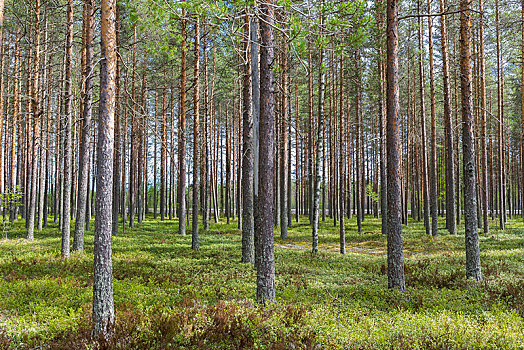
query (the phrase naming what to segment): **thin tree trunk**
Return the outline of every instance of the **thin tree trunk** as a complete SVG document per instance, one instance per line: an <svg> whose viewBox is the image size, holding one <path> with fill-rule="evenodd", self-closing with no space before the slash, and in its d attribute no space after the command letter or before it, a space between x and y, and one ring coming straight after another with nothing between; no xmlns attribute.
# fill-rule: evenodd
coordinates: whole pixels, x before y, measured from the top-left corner
<svg viewBox="0 0 524 350"><path fill-rule="evenodd" d="M480 50L479 54L480 64L480 94L481 104L480 108L481 120L481 133L480 137L481 145L481 158L482 174L481 179L482 183L480 188L483 213L483 230L484 234L489 234L489 221L488 210L489 212L488 195L489 191L488 184L488 174L487 151L487 126L486 85L485 70L486 72L485 61L484 34L484 16L479 16L479 40ZM482 14L484 10L484 4L483 0L479 0L479 10ZM446 177L447 186L450 180ZM449 153L449 143L447 143L447 148ZM451 231L448 224L448 229Z"/></svg>
<svg viewBox="0 0 524 350"><path fill-rule="evenodd" d="M71 199L72 165L72 111L72 75L73 21L73 0L68 0L67 7L67 21L66 44L65 78L64 117L65 122L64 131L64 155L63 172L64 176L63 185L63 209L61 218L62 228L62 243L61 254L63 258L68 257L70 253L70 239Z"/></svg>
<svg viewBox="0 0 524 350"><path fill-rule="evenodd" d="M399 100L398 71L398 4L397 0L387 0L387 158L388 162L387 166L388 176L387 182L388 186L388 233L387 242L388 252L387 256L388 264L388 288L399 288L402 292L405 288L404 266L402 234L401 184L400 169Z"/></svg>
<svg viewBox="0 0 524 350"><path fill-rule="evenodd" d="M323 147L323 142L324 114L325 74L323 66L324 57L323 36L324 15L322 12L320 22L320 39L319 62L318 66L319 68L318 113L317 131L315 147L315 177L313 203L312 238L312 250L313 254L318 254L318 234L320 214L320 196L322 176L321 171L321 164L323 157L322 153Z"/></svg>
<svg viewBox="0 0 524 350"><path fill-rule="evenodd" d="M115 129L114 134L114 147L113 170L113 192L112 215L112 236L118 236L118 230L119 212L121 195L120 192L122 172L122 165L121 142L120 135L121 131L120 118L121 106L119 102L120 98L120 76L121 72L120 67L120 61L117 57L116 68L116 75L115 82L116 86L115 107L115 120L114 125ZM118 53L120 43L120 8L117 4L116 15L116 49Z"/></svg>
<svg viewBox="0 0 524 350"><path fill-rule="evenodd" d="M102 58L100 72L100 95L98 125L97 166L95 221L94 254L93 299L93 338L103 343L107 342L113 334L112 330L115 318L113 297L112 274L112 206L113 171L114 123L116 87L116 31L115 24L116 0L102 0L101 29L101 54Z"/></svg>
<svg viewBox="0 0 524 350"><path fill-rule="evenodd" d="M38 97L39 87L40 43L40 18L41 4L40 0L35 0L34 7L35 15L34 32L34 44L33 75L31 99L33 130L33 144L31 158L32 158L30 202L29 209L27 238L30 242L34 240L34 227L37 199L37 186L38 180L37 176L38 172L38 153L40 145L40 120L41 116L39 96Z"/></svg>
<svg viewBox="0 0 524 350"><path fill-rule="evenodd" d="M436 142L437 144L436 135L436 118L435 95L434 70L433 49L432 21L432 17L428 15L428 30L429 34L428 38L429 44L429 54L430 76L430 100L431 122L431 139L430 158L428 163L429 173L429 190L430 200L431 224L431 233L434 237L438 235L438 223L437 200L438 193L437 192L437 157ZM431 0L427 0L428 12L429 14L431 11Z"/></svg>
<svg viewBox="0 0 524 350"><path fill-rule="evenodd" d="M202 177L202 192L203 200L202 198L203 205L202 209L203 223L203 227L206 232L209 228L209 190L210 168L209 164L210 160L210 146L211 136L209 130L210 117L209 114L209 98L208 75L207 37L205 23L204 25L203 56L204 92L204 157L203 161L204 161Z"/></svg>
<svg viewBox="0 0 524 350"><path fill-rule="evenodd" d="M287 226L288 222L287 213L287 202L288 192L287 183L288 157L288 128L287 124L289 116L288 115L288 66L287 57L288 55L287 44L285 41L283 44L281 60L282 72L282 88L283 92L282 97L281 114L282 120L281 118L280 159L280 205L280 234L282 239L287 239Z"/></svg>
<svg viewBox="0 0 524 350"><path fill-rule="evenodd" d="M477 216L476 180L475 171L475 145L473 133L473 118L472 85L471 48L471 27L470 0L461 0L460 5L461 12L460 23L460 58L461 92L462 112L463 134L463 163L464 187L465 240L466 252L466 277L474 279L478 281L482 280L480 261Z"/></svg>
<svg viewBox="0 0 524 350"><path fill-rule="evenodd" d="M199 60L200 46L199 19L198 15L195 21L195 40L194 45L195 49L194 68L194 119L193 142L193 190L192 223L192 249L199 250L198 224L199 204L199 124L199 88L200 90L199 81Z"/></svg>
<svg viewBox="0 0 524 350"><path fill-rule="evenodd" d="M347 142L344 130L344 114L343 110L344 92L344 58L341 54L340 63L340 110L341 112L339 116L339 148L338 146L339 154L338 161L340 186L339 195L339 204L340 216L339 214L340 226L339 230L340 236L340 254L346 254L345 233L345 209L346 177L346 156L347 158L345 143Z"/></svg>
<svg viewBox="0 0 524 350"><path fill-rule="evenodd" d="M524 0L521 0L521 24L522 22L521 33L522 37L521 42L521 104L521 157L521 189L522 197L520 209L521 216L524 218Z"/></svg>
<svg viewBox="0 0 524 350"><path fill-rule="evenodd" d="M249 36L250 24L250 17L245 13L243 32L243 53L245 53L243 60L242 93L243 103L242 102L243 132L242 186L242 257L241 261L244 263L254 263L254 237L253 214L253 144L253 121L252 108L251 73L250 40Z"/></svg>
<svg viewBox="0 0 524 350"><path fill-rule="evenodd" d="M259 179L259 189L256 207L257 213L256 235L259 241L257 245L257 288L256 297L258 303L264 304L275 299L275 260L274 251L273 220L274 212L273 208L274 200L274 168L275 164L274 153L274 93L272 65L274 61L274 45L273 28L275 20L273 0L269 0L260 5L260 29L261 37L260 60L260 127L259 160L260 164Z"/></svg>
<svg viewBox="0 0 524 350"><path fill-rule="evenodd" d="M426 121L425 89L424 56L422 32L422 21L420 16L418 20L419 27L418 32L418 42L420 54L419 61L419 73L420 77L419 81L420 97L421 105L420 109L421 141L422 173L422 188L424 208L424 226L427 234L431 234L430 219L430 206L429 193L428 168L427 150ZM434 99L431 100L434 104Z"/></svg>
<svg viewBox="0 0 524 350"><path fill-rule="evenodd" d="M84 46L85 64L83 68L82 80L84 85L81 90L83 93L83 99L82 104L83 108L83 112L81 124L81 137L79 166L78 179L78 198L74 237L73 250L84 251L84 235L86 216L86 212L88 197L89 168L90 156L90 129L92 113L93 85L92 77L93 61L93 42L94 20L94 9L92 0L84 0L84 8L83 15L84 27Z"/></svg>
<svg viewBox="0 0 524 350"><path fill-rule="evenodd" d="M499 8L499 1L495 0L496 8L496 43L497 65L497 102L498 136L498 182L499 186L498 190L499 194L499 223L501 231L505 229L505 197L504 156L505 158L504 149L504 116L503 93L502 59L500 39Z"/></svg>
<svg viewBox="0 0 524 350"><path fill-rule="evenodd" d="M186 154L186 83L187 79L186 70L186 51L187 47L186 42L187 38L186 29L186 21L187 12L184 7L182 11L181 28L182 43L181 46L181 63L180 86L179 118L178 133L178 163L179 169L178 188L177 192L178 198L178 214L179 224L178 233L182 235L186 235L186 222L185 224L186 208L185 196L186 190L186 162L185 158Z"/></svg>

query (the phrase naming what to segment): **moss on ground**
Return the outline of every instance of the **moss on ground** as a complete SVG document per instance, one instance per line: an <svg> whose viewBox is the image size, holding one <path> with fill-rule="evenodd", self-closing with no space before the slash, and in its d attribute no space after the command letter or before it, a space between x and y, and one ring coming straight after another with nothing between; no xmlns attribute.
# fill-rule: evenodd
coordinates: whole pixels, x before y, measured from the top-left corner
<svg viewBox="0 0 524 350"><path fill-rule="evenodd" d="M321 224L319 254L313 257L310 252L310 228L305 217L288 231L289 238L283 241L275 231L277 303L262 309L255 305L255 272L252 266L240 263L241 237L237 222L212 224L208 232L201 231L200 251L191 251L191 237L177 235L177 222L153 220L149 215L144 223L114 238L114 293L117 316L113 343L105 345L113 349L173 349L184 348L207 349L322 349L326 348L385 349L511 349L524 348L524 225L522 220L509 221L505 232L497 232L494 220L491 235L480 237L482 266L485 280L479 284L465 279L465 259L463 229L456 237L446 234L442 217L439 237L427 237L420 222L411 222L404 229L407 292L403 294L386 289L386 239L380 232L380 220L366 216L362 235L357 233L354 218L346 223L347 255L338 254L338 230L331 221ZM0 348L96 349L90 338L92 275L93 232L87 232L85 253L75 253L67 260L60 259L60 233L53 222L30 243L24 240L25 230L22 221L0 243Z"/></svg>

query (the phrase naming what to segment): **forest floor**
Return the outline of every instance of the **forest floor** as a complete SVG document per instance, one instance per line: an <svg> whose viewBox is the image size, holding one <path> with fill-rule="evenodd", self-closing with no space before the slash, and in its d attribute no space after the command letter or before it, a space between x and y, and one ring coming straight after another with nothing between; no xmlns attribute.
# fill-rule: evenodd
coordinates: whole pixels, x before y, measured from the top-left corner
<svg viewBox="0 0 524 350"><path fill-rule="evenodd" d="M479 283L466 280L463 226L459 227L459 235L449 236L444 229L445 219L440 219L440 237L426 237L421 223L411 222L404 229L407 292L387 290L386 259L386 238L380 232L380 220L366 216L362 234L356 233L355 218L347 222L347 255L338 254L338 230L330 219L321 226L319 255L310 254L311 228L304 217L289 230L289 238L283 241L275 231L276 279L277 302L264 308L255 305L256 273L252 266L240 263L241 237L237 222L212 224L208 232L200 231L200 251L191 251L191 235L178 236L176 222L154 220L148 216L146 222L114 238L113 251L114 295L116 312L115 341L108 348L121 349L327 349L505 349L524 348L524 224L522 219L509 221L504 232L496 231L497 222L492 220L492 234L480 237L482 267L485 280ZM52 220L49 227L37 234L33 243L26 241L22 221L0 243L0 348L13 349L35 348L64 349L93 349L90 337L93 263L93 230L86 234L86 253L74 253L66 260L60 258L60 233Z"/></svg>

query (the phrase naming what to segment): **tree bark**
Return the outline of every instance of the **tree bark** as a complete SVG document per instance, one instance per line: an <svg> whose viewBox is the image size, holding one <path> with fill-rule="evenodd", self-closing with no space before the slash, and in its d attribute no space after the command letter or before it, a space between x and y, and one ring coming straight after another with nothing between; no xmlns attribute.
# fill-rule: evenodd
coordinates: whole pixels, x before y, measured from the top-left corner
<svg viewBox="0 0 524 350"><path fill-rule="evenodd" d="M199 19L198 15L195 21L195 37L194 46L195 50L194 67L194 118L193 141L193 190L192 223L192 249L197 250L199 249L198 225L199 203L199 123L199 88L200 90L199 81L199 62L200 44Z"/></svg>
<svg viewBox="0 0 524 350"><path fill-rule="evenodd" d="M287 213L287 200L288 194L287 192L288 188L287 184L288 158L288 128L287 124L289 116L287 113L288 111L288 60L287 42L283 42L281 66L282 66L282 91L283 89L282 98L281 112L282 120L281 118L280 159L280 179L279 183L280 187L280 234L282 239L287 239L287 228L288 222Z"/></svg>
<svg viewBox="0 0 524 350"><path fill-rule="evenodd" d="M92 113L93 85L92 75L93 65L93 42L94 20L94 9L92 0L84 0L84 9L83 13L84 29L84 46L85 63L82 76L83 86L80 88L83 93L82 110L83 112L81 124L81 139L79 160L78 183L78 192L77 209L73 247L73 250L84 251L84 236L86 217L86 212L88 197L89 168L90 154L90 129Z"/></svg>
<svg viewBox="0 0 524 350"><path fill-rule="evenodd" d="M430 219L430 206L429 193L428 168L427 148L426 123L425 87L424 61L425 61L424 54L422 32L422 22L420 16L418 20L419 27L418 32L418 42L420 54L418 62L419 62L419 73L420 77L419 81L420 97L421 104L420 111L421 139L422 176L422 188L424 208L424 226L427 234L431 234ZM431 100L434 104L434 99ZM419 3L416 4L420 7Z"/></svg>
<svg viewBox="0 0 524 350"><path fill-rule="evenodd" d="M522 22L521 33L522 37L521 42L521 89L521 142L521 189L522 197L520 211L521 209L521 215L524 219L524 0L521 0L521 24Z"/></svg>
<svg viewBox="0 0 524 350"><path fill-rule="evenodd" d="M186 235L186 225L185 221L186 211L185 195L186 191L186 162L185 158L186 154L186 83L187 79L186 70L186 51L187 47L186 42L187 38L186 29L186 18L187 12L185 8L182 9L181 30L182 39L181 50L181 63L180 86L179 118L178 131L178 161L179 171L177 195L178 195L178 214L179 224L178 233L182 235Z"/></svg>
<svg viewBox="0 0 524 350"><path fill-rule="evenodd" d="M500 229L505 230L505 205L506 199L504 165L505 154L504 153L504 109L503 98L504 94L503 89L503 80L502 59L500 39L499 2L498 0L495 1L496 7L496 44L497 66L497 108L498 130L498 182L499 186L498 190L499 194L499 200L498 205L500 214L499 219Z"/></svg>
<svg viewBox="0 0 524 350"><path fill-rule="evenodd" d="M460 5L461 12L460 23L460 64L461 86L462 117L463 137L463 165L464 189L465 242L466 250L466 277L474 279L478 281L482 280L480 261L477 214L476 178L475 171L475 145L473 131L472 73L471 60L471 27L470 0L461 0Z"/></svg>
<svg viewBox="0 0 524 350"><path fill-rule="evenodd" d="M312 250L313 254L318 254L318 233L320 217L320 196L322 176L321 167L323 157L322 153L323 147L324 112L325 78L325 73L323 65L325 52L323 47L324 43L323 33L324 19L324 15L322 12L320 22L320 34L319 61L318 68L319 66L318 108L318 119L316 127L315 158L315 162L313 196L313 201L312 240Z"/></svg>
<svg viewBox="0 0 524 350"><path fill-rule="evenodd" d="M433 46L432 23L432 17L428 15L428 30L429 34L428 39L430 74L430 100L431 122L431 143L429 165L429 187L430 201L431 223L431 233L434 237L438 235L438 222L437 199L438 195L437 190L437 154L436 145L437 141L436 130L436 117L435 94L434 71ZM431 11L431 0L427 0L428 10L429 14Z"/></svg>
<svg viewBox="0 0 524 350"><path fill-rule="evenodd" d="M483 230L484 234L489 234L489 218L488 213L489 209L488 196L489 191L488 184L488 173L487 150L487 124L486 85L485 70L486 72L485 61L484 34L484 16L479 16L479 40L480 50L479 54L480 66L480 94L481 104L480 108L481 122L481 133L480 137L481 145L481 174L482 172L481 180L482 182L480 187L483 213ZM484 10L484 4L483 0L479 0L479 10L482 14ZM448 153L449 151L449 146L447 143ZM449 180L446 178L447 184L448 185Z"/></svg>
<svg viewBox="0 0 524 350"><path fill-rule="evenodd" d="M454 142L453 144L454 137L451 106L451 93L449 71L449 52L447 42L448 38L447 33L447 20L444 14L441 18L441 36L443 75L444 109L445 138L446 148L446 223L447 228L450 234L456 234L456 226L455 189L455 166L454 161L455 157ZM440 0L440 9L442 13L446 5L444 0Z"/></svg>
<svg viewBox="0 0 524 350"><path fill-rule="evenodd" d="M101 27L101 53L102 59L100 67L100 95L98 125L97 166L95 221L94 256L93 301L93 338L105 343L111 338L115 315L114 310L112 278L112 207L114 127L114 123L116 88L116 67L117 63L116 52L116 0L102 0Z"/></svg>
<svg viewBox="0 0 524 350"><path fill-rule="evenodd" d="M242 93L243 103L242 102L243 135L242 184L242 257L241 261L244 263L254 263L254 237L253 214L253 160L253 141L253 127L251 77L250 40L249 36L250 26L250 17L245 13L243 32L243 52L245 55L243 59Z"/></svg>
<svg viewBox="0 0 524 350"><path fill-rule="evenodd" d="M27 239L30 241L34 241L34 227L37 201L38 165L38 153L40 145L40 119L41 115L39 98L38 94L39 90L40 46L40 20L41 4L40 0L35 0L34 7L34 15L35 19L34 30L34 41L33 78L31 92L32 121L33 123L33 146L31 151L32 165L30 178L31 180L31 187L28 223ZM26 137L30 137L28 133ZM2 43L0 40L0 46Z"/></svg>
<svg viewBox="0 0 524 350"><path fill-rule="evenodd" d="M398 71L398 4L397 0L387 0L387 151L388 191L387 195L388 199L388 239L387 237L388 285L389 288L397 288L404 292L405 287L402 230L401 186L400 169L399 100Z"/></svg>
<svg viewBox="0 0 524 350"><path fill-rule="evenodd" d="M64 117L64 140L63 171L64 176L63 185L63 205L61 221L62 227L62 243L61 254L63 258L68 257L70 253L70 241L71 197L72 167L72 112L72 77L73 21L73 0L68 0L67 5L67 21L66 44L65 78Z"/></svg>
<svg viewBox="0 0 524 350"><path fill-rule="evenodd" d="M272 66L274 62L274 43L273 28L275 21L273 0L268 0L260 6L260 29L261 37L260 60L260 125L259 159L260 163L259 180L259 188L257 204L257 216L258 223L256 227L259 242L257 255L257 302L264 305L268 302L275 300L275 262L273 228L274 206L274 168L275 164L274 153L274 82Z"/></svg>

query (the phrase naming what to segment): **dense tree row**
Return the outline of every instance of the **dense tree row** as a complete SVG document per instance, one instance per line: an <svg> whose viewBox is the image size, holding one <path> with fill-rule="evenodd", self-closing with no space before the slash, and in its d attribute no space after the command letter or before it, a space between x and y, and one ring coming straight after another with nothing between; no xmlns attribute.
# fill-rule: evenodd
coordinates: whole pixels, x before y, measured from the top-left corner
<svg viewBox="0 0 524 350"><path fill-rule="evenodd" d="M96 335L107 336L114 318L111 281L111 237L142 223L146 215L174 221L180 235L191 231L193 249L199 250L199 235L222 217L237 223L242 232L242 261L257 267L257 300L262 303L275 298L273 232L276 227L285 240L288 227L305 220L312 223L312 252L317 254L321 223L329 216L340 229L340 253L345 254L345 230L365 231L366 216L382 216L382 232L388 235L388 286L404 289L402 227L411 219L424 222L427 234L458 233L457 226L465 221L467 276L481 281L478 234L495 225L503 229L508 216L522 215L524 202L524 29L524 3L490 1L407 1L399 5L396 0L333 2L327 0L273 3L181 1L7 0L5 8L0 0L0 186L4 221L26 220L28 241L47 224L48 217L61 225L63 257L84 249L84 234L95 216L95 259L94 314ZM349 227L344 219L357 215L357 227Z"/></svg>

